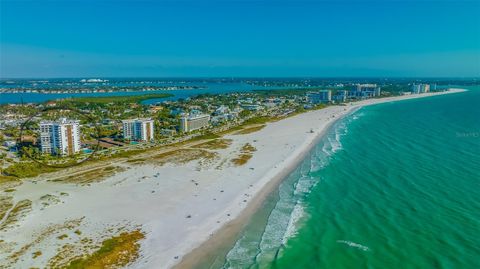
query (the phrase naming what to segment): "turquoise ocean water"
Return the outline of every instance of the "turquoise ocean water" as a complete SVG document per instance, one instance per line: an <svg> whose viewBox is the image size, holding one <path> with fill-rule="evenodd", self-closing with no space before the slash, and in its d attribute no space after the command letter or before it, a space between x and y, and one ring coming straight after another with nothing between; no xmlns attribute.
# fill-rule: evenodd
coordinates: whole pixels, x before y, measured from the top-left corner
<svg viewBox="0 0 480 269"><path fill-rule="evenodd" d="M277 192L273 193L244 230L233 247L227 250L209 267L216 268L448 268L480 268L480 86L466 93L389 103L363 108L337 123L296 170L282 183Z"/></svg>

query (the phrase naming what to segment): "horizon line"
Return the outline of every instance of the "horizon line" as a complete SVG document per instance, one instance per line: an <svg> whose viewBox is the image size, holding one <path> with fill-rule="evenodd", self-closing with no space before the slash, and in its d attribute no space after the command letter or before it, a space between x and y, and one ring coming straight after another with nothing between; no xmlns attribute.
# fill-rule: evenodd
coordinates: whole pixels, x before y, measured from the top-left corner
<svg viewBox="0 0 480 269"><path fill-rule="evenodd" d="M21 80L30 79L103 79L172 79L475 79L480 79L480 76L454 76L450 77L444 76L60 76L56 77L0 77L0 80L21 79Z"/></svg>

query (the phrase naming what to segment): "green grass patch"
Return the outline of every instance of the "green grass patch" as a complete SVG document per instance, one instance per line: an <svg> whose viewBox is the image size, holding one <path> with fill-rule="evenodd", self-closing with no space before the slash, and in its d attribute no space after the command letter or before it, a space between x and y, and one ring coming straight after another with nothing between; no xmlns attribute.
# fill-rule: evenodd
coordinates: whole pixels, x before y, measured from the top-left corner
<svg viewBox="0 0 480 269"><path fill-rule="evenodd" d="M24 161L22 162L16 163L4 169L2 173L7 176L21 178L35 177L43 173L52 172L58 170L58 168L55 168L51 167L35 162L28 162Z"/></svg>
<svg viewBox="0 0 480 269"><path fill-rule="evenodd" d="M252 133L256 132L264 128L267 125L258 125L260 126L256 126L248 128L243 129L235 133L235 135L249 134Z"/></svg>
<svg viewBox="0 0 480 269"><path fill-rule="evenodd" d="M231 139L213 139L215 140L208 141L192 147L194 148L198 148L214 150L221 149L225 149L229 147L231 145L232 141Z"/></svg>
<svg viewBox="0 0 480 269"><path fill-rule="evenodd" d="M68 238L68 235L67 234L63 234L57 237L57 238L61 240L66 239L64 238Z"/></svg>
<svg viewBox="0 0 480 269"><path fill-rule="evenodd" d="M221 136L232 133L238 131L242 130L244 128L241 126L236 126L234 127L233 127L224 131L217 133L217 135Z"/></svg>
<svg viewBox="0 0 480 269"><path fill-rule="evenodd" d="M91 183L98 182L106 178L115 174L115 173L124 171L124 168L117 166L109 166L93 169L88 171L70 175L65 177L58 178L51 181L58 182L70 183L83 184L87 184Z"/></svg>
<svg viewBox="0 0 480 269"><path fill-rule="evenodd" d="M126 158L137 155L138 154L143 153L147 151L147 149L136 149L132 150L129 150L119 151L115 153L108 156L107 158Z"/></svg>
<svg viewBox="0 0 480 269"><path fill-rule="evenodd" d="M197 136L191 139L190 141L196 141L200 140L213 139L220 138L220 136L216 134L209 132L202 135L198 136Z"/></svg>
<svg viewBox="0 0 480 269"><path fill-rule="evenodd" d="M256 151L256 148L249 143L247 143L241 148L241 152L244 153L252 153Z"/></svg>
<svg viewBox="0 0 480 269"><path fill-rule="evenodd" d="M34 259L42 255L42 252L40 251L35 251L34 253L33 251L32 258Z"/></svg>
<svg viewBox="0 0 480 269"><path fill-rule="evenodd" d="M140 246L138 241L144 238L144 235L140 230L129 232L124 232L119 235L103 241L101 247L96 251L91 254L81 258L72 261L64 268L71 269L98 268L119 268L127 265L139 257L139 250Z"/></svg>
<svg viewBox="0 0 480 269"><path fill-rule="evenodd" d="M201 149L177 149L179 150L174 150L162 153L152 156L148 161L155 164L163 165L167 163L170 163L178 165L182 165L195 160L202 161L212 160L217 157L217 153Z"/></svg>
<svg viewBox="0 0 480 269"><path fill-rule="evenodd" d="M126 161L129 163L133 163L144 162L147 160L144 158L138 158L134 159L130 159Z"/></svg>
<svg viewBox="0 0 480 269"><path fill-rule="evenodd" d="M0 175L0 185L4 183L13 182L19 180L15 177L11 176Z"/></svg>
<svg viewBox="0 0 480 269"><path fill-rule="evenodd" d="M245 164L252 158L252 154L240 154L239 156L231 160L233 164L237 166L241 166Z"/></svg>
<svg viewBox="0 0 480 269"><path fill-rule="evenodd" d="M232 163L237 166L241 166L247 163L253 156L252 154L256 151L256 148L249 143L246 143L240 150L241 154L237 157L231 160Z"/></svg>
<svg viewBox="0 0 480 269"><path fill-rule="evenodd" d="M275 119L270 117L264 116L256 116L258 117L253 117L243 122L243 125L260 124L264 124L270 122L274 120Z"/></svg>

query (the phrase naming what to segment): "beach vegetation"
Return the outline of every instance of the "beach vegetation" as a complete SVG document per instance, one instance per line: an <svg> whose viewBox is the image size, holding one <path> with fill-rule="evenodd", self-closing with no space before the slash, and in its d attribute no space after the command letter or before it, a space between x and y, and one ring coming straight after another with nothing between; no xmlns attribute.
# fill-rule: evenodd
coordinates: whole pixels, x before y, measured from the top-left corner
<svg viewBox="0 0 480 269"><path fill-rule="evenodd" d="M59 240L62 240L69 237L68 236L67 234L63 234L57 237Z"/></svg>
<svg viewBox="0 0 480 269"><path fill-rule="evenodd" d="M13 198L10 196L6 196L2 195L1 197L0 195L0 220L4 218L5 215L8 211L13 205Z"/></svg>
<svg viewBox="0 0 480 269"><path fill-rule="evenodd" d="M272 121L272 117L262 116L257 116L246 120L243 123L243 125L260 124L264 124L269 122Z"/></svg>
<svg viewBox="0 0 480 269"><path fill-rule="evenodd" d="M121 150L111 154L106 158L126 158L137 155L141 153L143 153L147 151L147 149L134 149L130 150Z"/></svg>
<svg viewBox="0 0 480 269"><path fill-rule="evenodd" d="M236 135L240 135L253 133L258 131L264 128L266 125L262 124L264 125L260 125L243 129L242 129L239 131L234 134Z"/></svg>
<svg viewBox="0 0 480 269"><path fill-rule="evenodd" d="M139 230L128 232L124 232L119 235L103 241L100 248L91 254L76 259L70 262L65 268L70 269L101 268L115 268L124 267L138 258L140 246L139 241L144 238L144 234Z"/></svg>
<svg viewBox="0 0 480 269"><path fill-rule="evenodd" d="M246 143L243 147L242 145L241 152L244 153L252 153L256 151L256 148L252 145L250 143Z"/></svg>
<svg viewBox="0 0 480 269"><path fill-rule="evenodd" d="M193 146L194 148L198 148L214 150L221 149L225 149L229 147L231 145L232 141L231 139L216 139L209 141Z"/></svg>
<svg viewBox="0 0 480 269"><path fill-rule="evenodd" d="M170 163L178 165L187 163L195 160L204 161L210 161L216 158L218 154L216 153L201 149L180 149L178 150L165 152L151 157L150 160L155 164L163 165L167 163Z"/></svg>
<svg viewBox="0 0 480 269"><path fill-rule="evenodd" d="M247 163L253 156L253 152L257 151L256 150L256 148L252 145L249 143L245 143L240 150L240 155L230 161L236 166L241 166Z"/></svg>
<svg viewBox="0 0 480 269"><path fill-rule="evenodd" d="M10 177L25 178L34 177L39 175L39 174L56 171L58 169L32 161L21 161L23 162L18 162L11 165L6 168L2 171L3 175Z"/></svg>
<svg viewBox="0 0 480 269"><path fill-rule="evenodd" d="M8 210L4 213L3 214L4 221L0 224L0 230L3 230L8 227L16 223L16 222L30 211L31 209L32 202L30 200L26 199L20 201L15 204L13 208L12 208L9 213ZM7 215L7 211L8 213L8 214L5 219L5 215L6 213Z"/></svg>
<svg viewBox="0 0 480 269"><path fill-rule="evenodd" d="M68 220L61 224L52 224L41 230L39 232L31 241L22 246L16 251L6 258L7 264L10 264L9 268L27 253L29 253L30 249L35 247L42 242L47 239L53 234L55 234L61 230L67 229L68 230L74 229L75 227L79 226L83 218ZM50 265L46 268L58 268L61 266L52 266Z"/></svg>
<svg viewBox="0 0 480 269"><path fill-rule="evenodd" d="M195 141L202 140L213 139L220 138L220 136L216 134L209 132L206 133L198 136L197 136L191 139L190 141Z"/></svg>
<svg viewBox="0 0 480 269"><path fill-rule="evenodd" d="M133 159L128 159L127 162L130 163L135 163L144 162L147 160L144 158L137 158Z"/></svg>
<svg viewBox="0 0 480 269"><path fill-rule="evenodd" d="M36 251L32 253L32 258L34 259L42 255L42 252L40 251Z"/></svg>
<svg viewBox="0 0 480 269"><path fill-rule="evenodd" d="M124 168L117 166L105 166L107 167L102 167L94 169L79 173L69 175L69 176L59 178L51 180L57 182L70 183L83 184L88 184L100 181L108 177L113 175L118 172L124 171Z"/></svg>
<svg viewBox="0 0 480 269"><path fill-rule="evenodd" d="M252 154L240 154L239 156L233 159L232 158L232 163L237 166L241 166L245 164L252 158Z"/></svg>
<svg viewBox="0 0 480 269"><path fill-rule="evenodd" d="M232 127L224 131L223 131L216 133L217 135L221 136L236 132L237 131L241 130L244 128L241 126L236 126Z"/></svg>
<svg viewBox="0 0 480 269"><path fill-rule="evenodd" d="M252 113L251 111L247 110L242 110L239 114L239 115L241 118L245 118L251 115Z"/></svg>

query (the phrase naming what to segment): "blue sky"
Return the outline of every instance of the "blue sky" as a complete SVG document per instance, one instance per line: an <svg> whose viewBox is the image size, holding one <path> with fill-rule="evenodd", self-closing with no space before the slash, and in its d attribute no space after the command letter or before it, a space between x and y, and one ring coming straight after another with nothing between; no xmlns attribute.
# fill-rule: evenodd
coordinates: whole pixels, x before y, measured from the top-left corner
<svg viewBox="0 0 480 269"><path fill-rule="evenodd" d="M358 76L391 77L480 77L480 1L402 1L398 0L382 1L280 1L227 1L132 1L94 0L44 1L0 0L0 78L15 77L182 77L274 77L289 76L327 77Z"/></svg>

